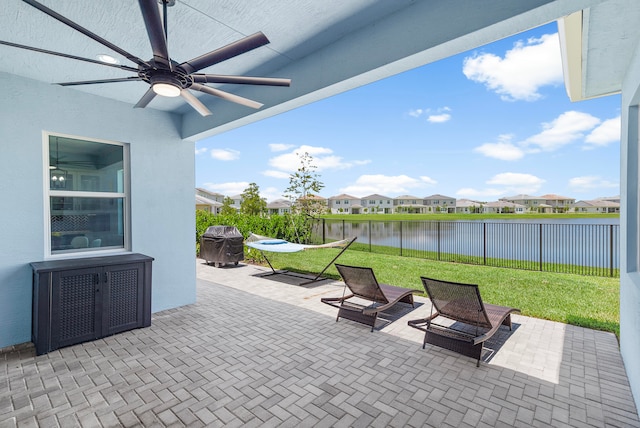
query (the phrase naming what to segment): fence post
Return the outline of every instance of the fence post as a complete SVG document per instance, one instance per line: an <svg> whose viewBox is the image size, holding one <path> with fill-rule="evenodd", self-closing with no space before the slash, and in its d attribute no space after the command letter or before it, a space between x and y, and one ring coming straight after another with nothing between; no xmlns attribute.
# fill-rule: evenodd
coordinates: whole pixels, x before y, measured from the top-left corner
<svg viewBox="0 0 640 428"><path fill-rule="evenodd" d="M610 257L609 258L610 272L610 276L613 277L613 252L614 248L613 243L613 224L609 225L609 253Z"/></svg>
<svg viewBox="0 0 640 428"><path fill-rule="evenodd" d="M372 242L371 224L372 224L370 219L368 222L369 227L368 228L368 238L369 248L369 252L372 252Z"/></svg>
<svg viewBox="0 0 640 428"><path fill-rule="evenodd" d="M404 222L400 221L400 256L404 255L403 254L403 226L402 228L403 223Z"/></svg>
<svg viewBox="0 0 640 428"><path fill-rule="evenodd" d="M486 230L487 226L486 222L483 222L483 259L484 265L487 265L487 235Z"/></svg>
<svg viewBox="0 0 640 428"><path fill-rule="evenodd" d="M326 243L326 223L324 218L322 218L322 242L323 244Z"/></svg>
<svg viewBox="0 0 640 428"><path fill-rule="evenodd" d="M342 238L344 241L345 237L345 221L343 218L342 223Z"/></svg>
<svg viewBox="0 0 640 428"><path fill-rule="evenodd" d="M440 262L441 258L441 232L440 234L441 230L440 225L441 225L441 221L438 221L437 224L437 247L438 259Z"/></svg>
<svg viewBox="0 0 640 428"><path fill-rule="evenodd" d="M539 225L539 270L542 271L543 269L543 225L541 222Z"/></svg>

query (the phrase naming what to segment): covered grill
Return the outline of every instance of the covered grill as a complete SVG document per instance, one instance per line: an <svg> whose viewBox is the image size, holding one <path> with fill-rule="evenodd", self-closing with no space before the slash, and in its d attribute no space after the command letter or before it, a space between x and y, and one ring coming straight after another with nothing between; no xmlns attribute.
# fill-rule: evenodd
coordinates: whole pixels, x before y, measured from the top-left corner
<svg viewBox="0 0 640 428"><path fill-rule="evenodd" d="M237 228L233 226L209 226L201 238L200 245L200 257L208 263L212 262L219 267L227 263L234 263L237 265L239 261L244 260L243 237Z"/></svg>

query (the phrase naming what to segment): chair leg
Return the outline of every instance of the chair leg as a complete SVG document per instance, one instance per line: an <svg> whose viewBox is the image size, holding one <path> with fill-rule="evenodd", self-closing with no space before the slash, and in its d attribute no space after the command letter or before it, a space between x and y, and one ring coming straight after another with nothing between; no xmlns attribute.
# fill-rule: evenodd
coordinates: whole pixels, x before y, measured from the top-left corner
<svg viewBox="0 0 640 428"><path fill-rule="evenodd" d="M502 323L502 325L505 325L509 327L510 331L512 331L512 326L511 317L510 313L504 320Z"/></svg>
<svg viewBox="0 0 640 428"><path fill-rule="evenodd" d="M374 315L374 317L371 328L371 332L373 332L374 331L375 323L377 319L377 311Z"/></svg>

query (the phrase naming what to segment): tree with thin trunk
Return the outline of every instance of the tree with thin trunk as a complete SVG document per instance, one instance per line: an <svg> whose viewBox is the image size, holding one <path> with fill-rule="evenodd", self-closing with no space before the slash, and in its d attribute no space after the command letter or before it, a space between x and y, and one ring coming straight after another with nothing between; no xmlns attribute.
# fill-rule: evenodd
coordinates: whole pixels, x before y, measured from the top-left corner
<svg viewBox="0 0 640 428"><path fill-rule="evenodd" d="M242 199L240 209L241 214L257 216L263 215L266 211L266 201L260 197L259 190L259 186L255 183L250 183L248 187L241 193Z"/></svg>
<svg viewBox="0 0 640 428"><path fill-rule="evenodd" d="M306 243L310 237L313 219L321 214L326 213L327 208L321 199L317 197L324 185L320 180L320 176L316 173L317 167L313 161L313 157L307 152L302 153L296 153L300 160L300 164L296 171L289 176L289 186L285 191L285 196L290 200L292 213L291 219L299 240Z"/></svg>

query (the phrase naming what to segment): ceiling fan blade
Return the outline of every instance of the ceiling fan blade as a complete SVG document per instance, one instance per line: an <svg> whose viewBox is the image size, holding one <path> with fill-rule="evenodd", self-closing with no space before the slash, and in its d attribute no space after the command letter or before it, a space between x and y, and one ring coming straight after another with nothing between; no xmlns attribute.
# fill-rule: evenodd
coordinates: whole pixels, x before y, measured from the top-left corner
<svg viewBox="0 0 640 428"><path fill-rule="evenodd" d="M246 98L213 88L203 85L197 83L193 83L189 88L205 93L219 97L226 100L256 109L258 109L263 106L263 104Z"/></svg>
<svg viewBox="0 0 640 428"><path fill-rule="evenodd" d="M122 55L133 62L139 65L150 66L146 62L97 35L85 28L65 17L41 4L35 0L24 0L22 1L30 5L55 19L65 24L79 32L105 46Z"/></svg>
<svg viewBox="0 0 640 428"><path fill-rule="evenodd" d="M170 62L163 24L158 8L158 4L157 0L139 0L139 4L144 20L147 32L151 45L155 61L170 67Z"/></svg>
<svg viewBox="0 0 640 428"><path fill-rule="evenodd" d="M203 74L191 74L195 83L221 83L244 84L256 85L277 86L291 86L291 79L281 78L252 77L246 76L231 76L225 75Z"/></svg>
<svg viewBox="0 0 640 428"><path fill-rule="evenodd" d="M120 78L105 79L86 81L65 82L59 83L55 83L61 86L73 86L80 85L95 84L110 83L123 82L132 81L136 81L143 80L138 76L130 76L132 77Z"/></svg>
<svg viewBox="0 0 640 428"><path fill-rule="evenodd" d="M187 73L192 73L210 66L270 43L267 38L262 32L258 32L218 49L210 52L188 61L186 61L180 65Z"/></svg>
<svg viewBox="0 0 640 428"><path fill-rule="evenodd" d="M186 89L182 89L180 94L182 98L184 98L202 117L212 115L211 111L201 102L192 94Z"/></svg>
<svg viewBox="0 0 640 428"><path fill-rule="evenodd" d="M135 108L142 108L146 107L149 103L149 102L155 98L156 94L152 89L150 86L147 91L138 102L134 107Z"/></svg>
<svg viewBox="0 0 640 428"><path fill-rule="evenodd" d="M113 67L137 73L139 69L119 64L114 64L105 62L63 53L48 50L24 45L14 43L0 40L0 44L13 47L24 49L46 54L58 56L71 59L83 61L91 63Z"/></svg>

